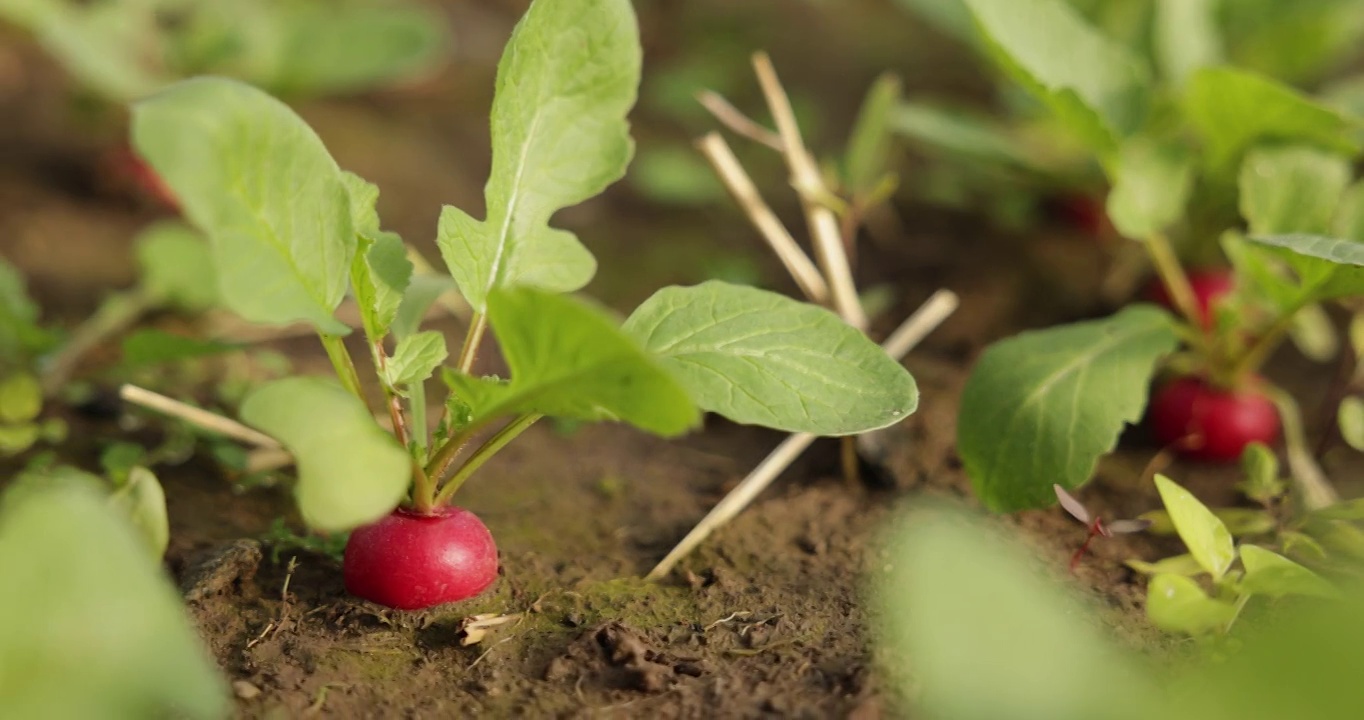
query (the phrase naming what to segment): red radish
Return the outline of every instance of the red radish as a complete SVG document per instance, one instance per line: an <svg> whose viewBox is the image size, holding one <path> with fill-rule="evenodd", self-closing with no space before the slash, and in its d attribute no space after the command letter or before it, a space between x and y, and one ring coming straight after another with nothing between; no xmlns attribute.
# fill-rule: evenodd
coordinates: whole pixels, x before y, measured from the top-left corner
<svg viewBox="0 0 1364 720"><path fill-rule="evenodd" d="M1104 200L1093 196L1081 194L1071 194L1054 198L1046 202L1046 212L1053 218L1091 237L1104 238L1113 235L1115 231L1107 215Z"/></svg>
<svg viewBox="0 0 1364 720"><path fill-rule="evenodd" d="M1101 517L1094 515L1077 499L1064 490L1059 484L1054 484L1053 489L1062 508L1073 517L1088 526L1088 535L1083 543L1072 556L1068 566L1071 572L1075 570L1094 538L1098 536L1109 537L1115 534L1130 534L1144 531L1152 525L1151 521L1143 519L1117 520L1105 525Z"/></svg>
<svg viewBox="0 0 1364 720"><path fill-rule="evenodd" d="M343 572L345 587L353 595L396 609L415 610L474 597L490 586L498 576L497 548L488 529L473 513L457 507L445 507L424 515L400 508L377 522L355 529L349 538L344 555Z"/></svg>
<svg viewBox="0 0 1364 720"><path fill-rule="evenodd" d="M129 147L121 146L110 152L108 163L114 175L126 182L130 183L143 193L167 208L176 212L180 211L180 204L173 192L148 164Z"/></svg>
<svg viewBox="0 0 1364 720"><path fill-rule="evenodd" d="M1203 268L1193 270L1188 273L1188 278L1200 316L1200 322L1205 329L1211 329L1216 323L1216 307L1234 288L1234 274L1227 268ZM1156 278L1149 287L1146 296L1151 301L1171 309L1176 309L1173 301L1163 283Z"/></svg>
<svg viewBox="0 0 1364 720"><path fill-rule="evenodd" d="M1239 459L1245 447L1254 442L1273 444L1280 434L1280 420L1275 406L1266 396L1252 388L1228 390L1212 386L1203 379L1191 376L1177 379L1163 387L1152 400L1149 415L1154 434L1161 443L1172 446L1179 454L1192 459L1214 462L1232 462Z"/></svg>

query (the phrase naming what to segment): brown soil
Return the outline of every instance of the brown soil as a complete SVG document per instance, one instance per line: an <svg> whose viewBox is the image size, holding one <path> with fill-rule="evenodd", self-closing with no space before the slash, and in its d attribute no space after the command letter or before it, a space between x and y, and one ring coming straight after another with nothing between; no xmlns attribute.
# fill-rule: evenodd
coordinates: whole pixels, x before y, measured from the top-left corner
<svg viewBox="0 0 1364 720"><path fill-rule="evenodd" d="M542 423L487 467L458 500L483 518L498 540L504 574L485 597L426 612L393 612L346 596L334 558L256 544L273 520L290 512L288 498L279 490L238 491L205 459L161 471L174 528L169 564L185 587L191 612L237 694L241 717L881 717L898 713L892 693L875 671L863 593L866 580L882 563L873 539L901 499L923 491L965 497L970 490L953 450L957 400L971 359L987 342L1021 328L1103 312L1097 300L1104 252L1083 238L1048 236L1021 242L993 236L971 220L912 208L906 238L867 246L860 264L866 281L890 283L901 296L892 315L901 316L940 285L962 294L962 310L907 361L923 392L919 412L894 429L887 487L874 489L839 479L836 444L820 443L755 504L658 585L636 580L781 439L779 434L713 421L703 433L671 443L613 426L585 427L568 434ZM15 120L0 127L0 249L30 275L35 289L56 317L77 317L109 290L130 283L129 239L155 212L100 178L97 157L117 131L87 128L66 103L68 86L32 47L8 42L0 53L0 110ZM391 228L426 245L441 202L477 209L487 163L485 113L496 54L522 3L484 2L451 9L465 42L452 70L428 85L353 101L306 105L303 110L342 162L382 187L381 209ZM770 285L790 289L730 208L659 210L623 187L563 217L601 256L602 276L589 290L607 302L627 308L660 284L703 280L709 257L747 247ZM903 36L884 29L855 54L860 65L825 68L801 48L817 42L852 45L853 29L827 30L811 5L791 22L792 36L756 29L753 45L769 44L785 75L853 109L864 80L885 66L922 62L932 49L895 54L892 41ZM1144 588L1120 561L1170 549L1144 537L1127 537L1097 544L1076 577L1110 613L1117 634L1138 647L1154 641L1140 616ZM1106 516L1131 516L1157 506L1153 489L1136 481L1152 451L1135 438L1132 449L1107 460L1083 498ZM1010 518L1059 572L1086 530L1057 509ZM654 65L668 63L678 40L667 32L683 3L661 3L643 21ZM761 2L745 12L714 1L705 10L722 25L783 16ZM1196 489L1226 496L1227 474L1192 468L1179 474ZM910 75L912 89L970 89L970 76L945 73L928 79ZM694 131L643 118L640 134L684 137ZM306 342L280 345L307 366L319 357ZM470 617L505 618L482 633L467 628ZM112 423L89 428L89 436L112 437L121 432ZM847 111L825 119L842 128Z"/></svg>

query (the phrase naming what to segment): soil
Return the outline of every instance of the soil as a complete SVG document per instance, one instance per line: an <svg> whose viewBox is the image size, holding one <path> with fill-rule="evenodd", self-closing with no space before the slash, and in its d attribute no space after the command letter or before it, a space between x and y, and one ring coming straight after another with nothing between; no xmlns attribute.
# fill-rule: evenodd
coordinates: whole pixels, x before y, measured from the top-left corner
<svg viewBox="0 0 1364 720"><path fill-rule="evenodd" d="M901 236L860 247L860 276L897 292L894 309L876 324L882 334L939 286L959 292L962 309L906 361L922 391L920 411L891 431L891 453L878 486L842 479L836 442L819 442L749 509L656 585L638 579L782 438L777 433L711 420L704 432L670 443L616 426L560 427L543 422L487 466L457 499L489 525L501 548L502 578L481 598L424 612L395 612L346 596L335 557L258 541L279 516L295 522L284 490L238 488L204 456L159 472L167 491L173 536L167 564L182 585L190 611L236 693L240 717L745 717L874 718L902 715L897 697L878 674L864 599L867 580L883 562L874 538L904 500L926 493L969 498L969 484L953 451L957 401L972 359L987 342L1027 327L1103 314L1100 287L1107 251L1088 239L1051 231L1024 240L1001 235L973 218L906 205ZM130 240L159 211L102 174L101 156L117 137L118 117L81 115L70 102L70 85L34 47L9 37L0 53L0 249L28 274L50 317L71 320L89 312L103 294L131 283ZM486 110L499 46L524 2L449 3L463 42L450 70L427 84L353 99L300 106L343 165L379 184L385 222L437 258L429 238L442 202L478 210L487 163ZM560 218L597 252L603 270L588 292L617 308L628 309L662 283L703 281L717 255L751 263L767 286L792 291L737 213L722 201L700 209L651 204L626 184ZM855 26L842 14L832 30L814 4L714 2L685 12L723 27L753 27L739 53L768 45L784 75L839 110L822 118L832 128L845 127L866 80L885 67L918 67L942 47L925 41L903 50L909 24L866 1ZM1121 561L1160 557L1170 545L1141 535L1096 542L1074 579L1106 612L1116 634L1135 647L1162 643L1141 619L1144 585ZM1154 449L1135 431L1081 497L1104 517L1129 517L1158 506L1153 487L1138 480ZM1054 508L1005 518L1061 574L1086 529ZM651 69L673 61L685 3L658 2L642 17ZM907 74L910 92L979 94L975 73ZM685 138L706 126L682 126L647 105L637 118L641 141ZM1231 498L1225 471L1188 466L1177 475L1205 498ZM303 367L322 366L321 353L305 341L273 342ZM123 437L116 420L80 420L82 437ZM1319 396L1327 373L1295 365L1288 370ZM829 45L842 64L831 67L803 51L810 43ZM785 13L795 13L781 34L761 24ZM799 215L789 201L778 209L797 228ZM154 439L154 422L133 438ZM436 325L461 337L458 322Z"/></svg>

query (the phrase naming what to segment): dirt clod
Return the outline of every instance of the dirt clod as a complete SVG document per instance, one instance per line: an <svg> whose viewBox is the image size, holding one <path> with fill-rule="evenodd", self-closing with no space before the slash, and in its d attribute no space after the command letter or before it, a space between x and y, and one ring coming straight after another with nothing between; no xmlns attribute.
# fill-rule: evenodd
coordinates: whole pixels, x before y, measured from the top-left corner
<svg viewBox="0 0 1364 720"><path fill-rule="evenodd" d="M189 562L181 584L181 591L188 602L194 603L221 594L254 578L262 559L261 544L254 540L243 539L212 548Z"/></svg>

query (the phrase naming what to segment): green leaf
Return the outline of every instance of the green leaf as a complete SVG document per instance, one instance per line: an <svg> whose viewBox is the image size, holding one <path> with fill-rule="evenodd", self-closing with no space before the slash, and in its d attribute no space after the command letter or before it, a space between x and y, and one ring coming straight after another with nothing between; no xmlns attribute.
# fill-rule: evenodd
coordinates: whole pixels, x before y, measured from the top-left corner
<svg viewBox="0 0 1364 720"><path fill-rule="evenodd" d="M982 31L993 45L1006 70L1030 91L1042 98L1059 118L1102 154L1112 151L1121 139L1137 130L1145 119L1148 99L1149 71L1139 59L1089 25L1075 9L1062 0L964 0Z"/></svg>
<svg viewBox="0 0 1364 720"><path fill-rule="evenodd" d="M437 331L426 331L404 337L397 344L392 357L388 360L384 375L389 386L407 386L422 382L431 376L436 368L445 360L448 355L444 336Z"/></svg>
<svg viewBox="0 0 1364 720"><path fill-rule="evenodd" d="M19 423L35 419L42 410L42 390L37 378L28 373L16 373L0 380L0 421L7 423Z"/></svg>
<svg viewBox="0 0 1364 720"><path fill-rule="evenodd" d="M42 432L41 427L35 423L27 422L13 425L0 425L0 456L10 456L17 455L26 451L30 448L40 439Z"/></svg>
<svg viewBox="0 0 1364 720"><path fill-rule="evenodd" d="M1198 583L1190 578L1175 574L1160 574L1153 577L1148 584L1147 603L1147 615L1153 624L1166 631L1198 635L1226 628L1237 616L1237 608L1230 603L1210 598Z"/></svg>
<svg viewBox="0 0 1364 720"><path fill-rule="evenodd" d="M27 29L79 84L93 90L107 99L122 103L152 92L171 78L153 59L162 49L157 29L158 18L152 3L137 3L138 7L130 7L131 3L70 3L39 0L8 0L0 3L0 16Z"/></svg>
<svg viewBox="0 0 1364 720"><path fill-rule="evenodd" d="M887 566L875 578L874 606L881 631L872 635L885 643L886 666L898 688L919 700L915 717L967 719L1056 720L1063 718L1104 718L1111 720L1159 717L1150 677L1132 655L1123 652L1102 629L1092 608L1051 580L1016 539L1007 536L962 512L923 508L897 520L890 541L878 564Z"/></svg>
<svg viewBox="0 0 1364 720"><path fill-rule="evenodd" d="M98 489L78 483L55 483L8 492L0 505L0 564L6 580L0 584L0 705L8 718L106 718L124 720L151 717L222 718L231 711L225 685L186 616L180 598L130 526L110 507Z"/></svg>
<svg viewBox="0 0 1364 720"><path fill-rule="evenodd" d="M1332 226L1331 232L1334 236L1359 242L1364 242L1364 181L1360 181L1353 184L1342 194Z"/></svg>
<svg viewBox="0 0 1364 720"><path fill-rule="evenodd" d="M144 541L154 560L159 562L165 552L169 542L170 530L164 492L156 476L145 467L133 467L124 484L110 495L110 503L125 515Z"/></svg>
<svg viewBox="0 0 1364 720"><path fill-rule="evenodd" d="M1191 554L1182 554L1162 559L1154 563L1132 560L1125 561L1126 565L1136 571L1149 576L1164 574L1171 574L1189 577L1201 574L1205 571Z"/></svg>
<svg viewBox="0 0 1364 720"><path fill-rule="evenodd" d="M136 331L122 342L123 367L132 367L173 362L237 351L245 346L178 335L159 330L149 328Z"/></svg>
<svg viewBox="0 0 1364 720"><path fill-rule="evenodd" d="M1137 422L1145 406L1148 383L1158 360L1173 350L1178 343L1169 315L1151 306L1134 305L1109 318L1024 333L997 343L982 355L964 389L958 425L958 449L977 494L989 508L1001 512L1054 504L1053 482L1072 489L1089 480L1099 457L1112 449L1125 423Z"/></svg>
<svg viewBox="0 0 1364 720"><path fill-rule="evenodd" d="M277 40L271 56L278 59L271 71L257 79L258 83L285 94L329 95L353 92L398 80L414 78L432 71L447 53L450 42L448 22L444 16L427 7L418 4L389 2L373 4L322 2L271 3L271 11L277 15Z"/></svg>
<svg viewBox="0 0 1364 720"><path fill-rule="evenodd" d="M331 315L344 296L357 243L348 194L338 167L314 132L285 105L248 85L220 78L199 78L178 83L133 106L133 139L138 150L181 201L188 218L209 236L224 304L250 321L278 324L307 320L324 333L342 335L350 330Z"/></svg>
<svg viewBox="0 0 1364 720"><path fill-rule="evenodd" d="M931 24L936 30L962 42L973 43L977 41L977 34L971 14L961 0L897 0L898 4Z"/></svg>
<svg viewBox="0 0 1364 720"><path fill-rule="evenodd" d="M165 221L154 224L142 231L136 240L136 253L141 274L140 281L142 289L158 304L168 305L189 313L203 312L217 305L220 299L209 245L199 233L180 222Z"/></svg>
<svg viewBox="0 0 1364 720"><path fill-rule="evenodd" d="M1351 178L1351 164L1341 156L1304 146L1257 147L1247 153L1242 163L1239 184L1241 214L1247 219L1251 234L1301 233L1323 234L1328 231L1342 195Z"/></svg>
<svg viewBox="0 0 1364 720"><path fill-rule="evenodd" d="M695 286L663 288L642 304L625 323L624 330L635 337L671 371L704 410L716 412L736 422L823 435L844 435L887 426L905 418L917 408L918 393L913 379L901 365L863 335L828 310L767 291L712 281Z"/></svg>
<svg viewBox="0 0 1364 720"><path fill-rule="evenodd" d="M1274 597L1290 595L1331 598L1339 597L1339 590L1323 578L1307 568L1269 550L1253 545L1241 545L1240 556L1246 571L1241 584L1242 591Z"/></svg>
<svg viewBox="0 0 1364 720"><path fill-rule="evenodd" d="M38 325L39 308L28 296L24 278L17 270L0 257L0 371L6 370L5 364L13 364L27 356L46 349L54 343L52 335Z"/></svg>
<svg viewBox="0 0 1364 720"><path fill-rule="evenodd" d="M392 436L377 425L365 404L335 383L314 377L297 377L270 382L254 390L241 405L241 415L244 421L279 439L295 457L299 476L295 494L303 519L312 527L324 531L342 531L377 520L397 506L406 495L411 473L411 459Z"/></svg>
<svg viewBox="0 0 1364 720"><path fill-rule="evenodd" d="M1277 523L1273 515L1265 510L1256 508L1246 508L1230 507L1210 509L1214 516L1225 525L1228 532L1234 537L1263 534L1274 531L1277 527ZM1151 522L1146 531L1154 534L1165 535L1174 534L1178 532L1169 513L1163 510L1153 510L1141 514L1138 518Z"/></svg>
<svg viewBox="0 0 1364 720"><path fill-rule="evenodd" d="M1333 320L1320 304L1310 304L1302 307L1292 315L1288 331L1289 340L1307 358L1317 362L1327 362L1337 356L1340 344Z"/></svg>
<svg viewBox="0 0 1364 720"><path fill-rule="evenodd" d="M592 197L622 176L633 152L626 115L635 102L640 76L641 51L635 17L629 0L558 0L533 3L514 31L497 70L497 90L491 111L492 171L485 192L488 218L480 222L457 208L446 206L439 221L438 240L443 257L466 299L477 312L485 312L489 291L501 286L526 285L563 293L583 287L595 272L595 260L571 233L547 227L554 212Z"/></svg>
<svg viewBox="0 0 1364 720"><path fill-rule="evenodd" d="M906 138L934 149L975 161L1041 173L1046 172L1040 163L1024 153L1024 147L994 118L985 114L941 107L920 101L906 101L899 104L889 119L892 130Z"/></svg>
<svg viewBox="0 0 1364 720"><path fill-rule="evenodd" d="M530 288L493 291L489 298L488 316L512 375L508 384L448 372L445 379L471 408L474 425L505 415L531 413L585 420L619 420L660 435L678 435L699 424L699 412L683 386L659 363L602 311L582 301Z"/></svg>
<svg viewBox="0 0 1364 720"><path fill-rule="evenodd" d="M452 279L443 275L418 275L413 277L404 294L390 329L396 338L401 339L417 332L428 310L445 292L455 289L455 285Z"/></svg>
<svg viewBox="0 0 1364 720"><path fill-rule="evenodd" d="M1221 0L1157 0L1155 15L1155 32L1154 39L1156 59L1162 73L1174 87L1182 86L1191 73L1199 69L1221 64L1223 59L1222 38L1217 23L1217 11Z"/></svg>
<svg viewBox="0 0 1364 720"><path fill-rule="evenodd" d="M1107 213L1117 229L1126 237L1143 240L1163 231L1183 218L1192 188L1194 176L1190 154L1181 147L1161 143L1151 138L1139 137L1123 143L1115 166L1113 186L1107 201Z"/></svg>
<svg viewBox="0 0 1364 720"><path fill-rule="evenodd" d="M413 266L408 258L406 245L398 235L382 231L376 205L379 195L378 188L352 173L343 172L342 176L349 195L353 226L358 236L357 251L350 270L352 287L361 315L367 339L376 343L386 336L397 314L405 292L412 279Z"/></svg>
<svg viewBox="0 0 1364 720"><path fill-rule="evenodd" d="M1343 501L1315 511L1311 514L1317 518L1347 520L1364 520L1364 498L1358 498L1353 500Z"/></svg>
<svg viewBox="0 0 1364 720"><path fill-rule="evenodd" d="M1257 442L1249 444L1243 451L1240 460L1241 470L1245 477L1236 487L1252 500L1264 504L1268 504L1281 497L1286 491L1286 487L1279 475L1279 462L1277 456L1264 444Z"/></svg>
<svg viewBox="0 0 1364 720"><path fill-rule="evenodd" d="M1184 110L1191 124L1199 131L1207 148L1209 164L1220 171L1230 171L1241 153L1256 142L1267 139L1293 141L1313 145L1351 157L1359 151L1359 144L1351 133L1357 122L1301 94L1292 88L1251 72L1227 67L1202 68L1190 77L1183 99Z"/></svg>
<svg viewBox="0 0 1364 720"><path fill-rule="evenodd" d="M1156 485L1172 522L1181 539L1198 562L1216 581L1221 579L1237 557L1231 534L1221 520L1189 492L1164 476L1157 474L1155 478Z"/></svg>
<svg viewBox="0 0 1364 720"><path fill-rule="evenodd" d="M888 73L882 75L873 83L864 100L851 134L845 160L846 185L851 193L859 197L864 197L876 189L886 175L891 153L890 119L901 97L901 81L897 76Z"/></svg>
<svg viewBox="0 0 1364 720"><path fill-rule="evenodd" d="M1281 306L1293 310L1306 304L1355 295L1364 294L1364 244L1352 241L1304 234L1262 235L1249 237L1250 242L1272 249L1268 253L1285 261L1294 272L1293 282L1287 283L1292 292L1279 298Z"/></svg>

